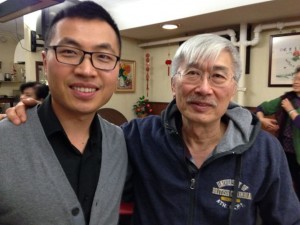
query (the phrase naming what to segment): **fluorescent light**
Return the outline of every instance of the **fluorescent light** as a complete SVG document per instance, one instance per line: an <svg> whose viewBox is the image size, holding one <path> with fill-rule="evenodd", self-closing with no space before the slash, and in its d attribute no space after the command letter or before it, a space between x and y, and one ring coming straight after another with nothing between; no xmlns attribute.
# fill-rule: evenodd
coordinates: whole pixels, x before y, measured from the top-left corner
<svg viewBox="0 0 300 225"><path fill-rule="evenodd" d="M8 1L6 0L0 0L0 4L3 4L1 3Z"/></svg>
<svg viewBox="0 0 300 225"><path fill-rule="evenodd" d="M165 29L170 30L177 29L179 26L176 24L166 24L162 25L162 28Z"/></svg>

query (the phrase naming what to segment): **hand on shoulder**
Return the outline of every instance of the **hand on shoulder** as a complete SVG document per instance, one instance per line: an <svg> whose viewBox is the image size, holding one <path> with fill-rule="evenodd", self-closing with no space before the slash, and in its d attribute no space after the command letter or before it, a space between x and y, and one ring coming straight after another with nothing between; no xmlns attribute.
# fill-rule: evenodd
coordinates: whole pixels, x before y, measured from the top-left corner
<svg viewBox="0 0 300 225"><path fill-rule="evenodd" d="M26 108L29 108L34 106L38 104L40 102L32 98L26 98L28 99L24 99L17 104L16 106L8 108L6 111L6 115L7 117L13 124L18 125L22 123L26 122L27 118L26 113Z"/></svg>
<svg viewBox="0 0 300 225"><path fill-rule="evenodd" d="M7 115L5 114L0 114L0 120L1 120L7 117Z"/></svg>

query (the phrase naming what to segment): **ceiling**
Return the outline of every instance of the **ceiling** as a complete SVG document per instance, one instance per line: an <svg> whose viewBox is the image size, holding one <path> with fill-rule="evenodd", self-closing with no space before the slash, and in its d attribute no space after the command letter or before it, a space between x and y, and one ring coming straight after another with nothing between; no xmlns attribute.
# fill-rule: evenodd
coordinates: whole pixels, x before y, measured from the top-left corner
<svg viewBox="0 0 300 225"><path fill-rule="evenodd" d="M230 28L238 28L241 23L244 23L253 25L279 22L300 21L300 7L299 0L228 0L224 1L216 0L211 0L203 6L203 1L199 0L150 0L93 0L106 8L112 15L120 28L122 36L138 40L142 43L152 41L162 40L193 35L198 33L219 31ZM23 17L4 23L0 23L0 35L8 33L14 35L18 34L18 39L23 36ZM162 30L161 25L165 22L171 22L179 25L179 29L170 31Z"/></svg>
<svg viewBox="0 0 300 225"><path fill-rule="evenodd" d="M141 27L122 30L122 35L128 37L144 41L149 41L194 35L198 33L218 31L234 27L238 27L242 23L256 25L254 24L281 22L300 20L300 4L299 0L275 0L277 1L272 1L229 9L209 13L197 16L188 17L186 18L169 21L180 25L180 29L169 31L165 31L161 29L162 23L159 23Z"/></svg>

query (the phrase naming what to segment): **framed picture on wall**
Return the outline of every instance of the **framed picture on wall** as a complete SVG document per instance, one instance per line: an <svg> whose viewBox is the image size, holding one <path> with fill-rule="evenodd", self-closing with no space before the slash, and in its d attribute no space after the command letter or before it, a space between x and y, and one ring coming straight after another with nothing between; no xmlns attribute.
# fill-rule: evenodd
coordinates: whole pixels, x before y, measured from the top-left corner
<svg viewBox="0 0 300 225"><path fill-rule="evenodd" d="M118 80L116 90L116 92L135 92L136 73L136 62L131 60L121 60L120 63L120 68L118 76Z"/></svg>
<svg viewBox="0 0 300 225"><path fill-rule="evenodd" d="M36 81L43 83L46 83L46 79L44 71L43 62L39 61L36 61Z"/></svg>
<svg viewBox="0 0 300 225"><path fill-rule="evenodd" d="M300 66L300 33L291 33L287 34L272 35L270 36L269 61L269 68L268 87L291 87L292 83L293 75L297 66Z"/></svg>

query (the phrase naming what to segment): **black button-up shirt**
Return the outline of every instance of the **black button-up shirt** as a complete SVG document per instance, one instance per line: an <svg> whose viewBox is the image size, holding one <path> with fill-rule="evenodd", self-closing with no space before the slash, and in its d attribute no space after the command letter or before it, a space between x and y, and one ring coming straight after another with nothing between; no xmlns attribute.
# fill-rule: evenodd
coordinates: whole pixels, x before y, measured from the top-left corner
<svg viewBox="0 0 300 225"><path fill-rule="evenodd" d="M91 209L95 192L97 185L100 172L102 148L101 144L102 142L102 135L99 121L96 114L90 127L90 137L86 145L83 154L75 147L71 144L62 126L54 112L51 105L51 97L48 97L38 109L38 114L46 135L62 167L74 191L75 192L84 212L85 218L88 225L89 222Z"/></svg>

